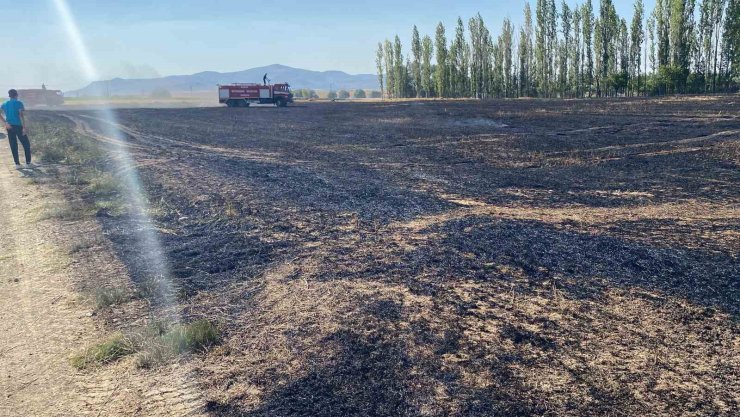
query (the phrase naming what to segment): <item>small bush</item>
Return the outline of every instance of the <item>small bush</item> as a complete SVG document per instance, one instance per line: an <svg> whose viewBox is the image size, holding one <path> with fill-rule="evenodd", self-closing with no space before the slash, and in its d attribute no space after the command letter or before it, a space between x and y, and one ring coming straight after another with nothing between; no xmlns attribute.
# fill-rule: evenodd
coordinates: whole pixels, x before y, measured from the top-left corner
<svg viewBox="0 0 740 417"><path fill-rule="evenodd" d="M146 349L145 349L138 354L135 362L137 367L145 369L152 369L167 362L173 358L174 354L173 350L167 345L156 339L154 342L149 344Z"/></svg>
<svg viewBox="0 0 740 417"><path fill-rule="evenodd" d="M94 205L97 213L100 215L103 213L106 215L113 217L121 216L126 210L126 205L119 199L115 199L111 200L97 200Z"/></svg>
<svg viewBox="0 0 740 417"><path fill-rule="evenodd" d="M158 276L153 276L144 280L137 285L138 292L141 297L154 301L164 299L171 295L172 290L169 284L164 277Z"/></svg>
<svg viewBox="0 0 740 417"><path fill-rule="evenodd" d="M367 96L364 90L362 89L358 89L354 91L353 97L357 99L363 99L367 97Z"/></svg>
<svg viewBox="0 0 740 417"><path fill-rule="evenodd" d="M117 333L108 340L97 345L91 347L81 354L72 358L71 362L74 367L78 369L85 369L94 366L111 363L136 352L136 347L131 340L126 337L121 333Z"/></svg>
<svg viewBox="0 0 740 417"><path fill-rule="evenodd" d="M86 191L96 196L109 196L118 194L120 191L120 183L111 173L95 169L85 175L84 174L84 179L87 184Z"/></svg>
<svg viewBox="0 0 740 417"><path fill-rule="evenodd" d="M337 93L337 98L342 99L346 99L350 98L350 94L348 91L344 90L339 90Z"/></svg>
<svg viewBox="0 0 740 417"><path fill-rule="evenodd" d="M162 336L163 341L176 353L192 352L205 349L216 344L220 338L217 329L208 320L199 320L186 325L176 325Z"/></svg>
<svg viewBox="0 0 740 417"><path fill-rule="evenodd" d="M73 221L82 219L90 214L85 208L78 205L56 205L51 207L47 207L40 213L39 219L42 220L57 219L65 221Z"/></svg>
<svg viewBox="0 0 740 417"><path fill-rule="evenodd" d="M97 308L100 309L114 305L122 304L130 299L130 293L126 288L114 287L102 287L95 290L95 303Z"/></svg>

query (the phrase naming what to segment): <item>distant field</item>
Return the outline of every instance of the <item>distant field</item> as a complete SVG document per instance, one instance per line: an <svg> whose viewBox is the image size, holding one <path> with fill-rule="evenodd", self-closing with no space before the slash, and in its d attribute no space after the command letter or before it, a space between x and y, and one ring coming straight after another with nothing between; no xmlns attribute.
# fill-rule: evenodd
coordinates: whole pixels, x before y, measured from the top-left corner
<svg viewBox="0 0 740 417"><path fill-rule="evenodd" d="M219 106L216 87L213 92L175 93L170 98L155 98L147 95L135 96L91 97L65 97L65 104L59 108L78 108L108 106L130 108L185 107L198 107ZM296 102L313 101L327 101L328 91L320 90L315 90L319 97L318 99L310 99L296 98ZM382 101L379 99L343 99L337 101L356 101L369 102Z"/></svg>
<svg viewBox="0 0 740 417"><path fill-rule="evenodd" d="M302 416L662 415L731 415L740 408L740 123L737 95L715 98L688 98L549 101L543 100L303 103L286 108L121 109L117 116L146 189L177 289L179 314L189 319L207 319L219 325L223 339L220 346L190 358L194 376L213 415ZM128 235L136 220L104 212L98 219L136 287L145 286L149 276ZM94 111L31 112L33 122L85 134L105 131ZM111 332L130 320L125 307L105 313ZM171 105L198 105L200 98L174 98ZM69 99L69 105L85 107L94 103Z"/></svg>
<svg viewBox="0 0 740 417"><path fill-rule="evenodd" d="M155 107L193 107L214 106L218 105L218 101L216 93L195 93L193 94L175 95L169 98L154 98L147 96L128 96L102 97L65 97L65 104L59 108L101 107L102 106L125 107L133 108L142 107L148 108Z"/></svg>

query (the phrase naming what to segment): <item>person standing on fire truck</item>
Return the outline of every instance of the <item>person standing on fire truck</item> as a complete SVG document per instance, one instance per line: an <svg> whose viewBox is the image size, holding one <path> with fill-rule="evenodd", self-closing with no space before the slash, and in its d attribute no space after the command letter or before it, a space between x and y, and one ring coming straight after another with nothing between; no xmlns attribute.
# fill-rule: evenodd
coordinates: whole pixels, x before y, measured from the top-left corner
<svg viewBox="0 0 740 417"><path fill-rule="evenodd" d="M26 168L32 168L30 142L26 133L27 125L24 112L25 112L24 104L18 98L18 92L12 88L8 93L10 99L0 106L4 115L0 115L0 121L7 130L8 138L16 169L18 170L22 169L19 159L18 148L17 142L20 141L24 149L25 156Z"/></svg>

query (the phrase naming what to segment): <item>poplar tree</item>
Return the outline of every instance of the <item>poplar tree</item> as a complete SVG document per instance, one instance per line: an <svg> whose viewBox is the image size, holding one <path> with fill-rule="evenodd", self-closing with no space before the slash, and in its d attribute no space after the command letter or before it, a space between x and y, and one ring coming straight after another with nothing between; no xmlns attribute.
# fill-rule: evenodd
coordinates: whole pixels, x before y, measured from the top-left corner
<svg viewBox="0 0 740 417"><path fill-rule="evenodd" d="M547 51L546 49L548 69L547 71L548 77L547 83L548 87L548 97L552 96L553 84L555 84L556 66L557 66L556 55L558 52L557 16L558 17L555 0L546 0Z"/></svg>
<svg viewBox="0 0 740 417"><path fill-rule="evenodd" d="M563 38L560 50L559 71L559 86L561 94L564 97L570 94L570 87L568 77L569 63L569 59L572 41L571 36L572 14L568 5L565 0L563 0L561 7L561 21Z"/></svg>
<svg viewBox="0 0 740 417"><path fill-rule="evenodd" d="M594 50L596 51L594 63L594 74L595 88L597 97L600 97L602 93L601 89L603 80L602 77L602 66L605 65L602 60L602 54L601 54L603 38L601 35L601 22L599 18L595 18L593 28L594 32Z"/></svg>
<svg viewBox="0 0 740 417"><path fill-rule="evenodd" d="M726 18L723 30L723 49L724 59L727 63L727 69L726 71L729 83L740 84L740 0L729 0L727 5Z"/></svg>
<svg viewBox="0 0 740 417"><path fill-rule="evenodd" d="M433 52L433 40L427 35L425 35L422 40L422 59L421 72L422 80L421 84L424 97L429 97L433 95L433 87L434 83L432 79L432 63L431 63Z"/></svg>
<svg viewBox="0 0 740 417"><path fill-rule="evenodd" d="M465 38L465 27L462 18L458 17L455 37L452 42L449 53L450 69L450 92L454 95L459 97L467 95L469 91L468 84L468 47Z"/></svg>
<svg viewBox="0 0 740 417"><path fill-rule="evenodd" d="M616 68L616 63L615 42L618 35L619 26L613 4L611 0L601 0L600 6L599 29L596 33L600 40L601 49L597 48L600 54L600 77L601 83L605 85L608 94L608 81L610 74L615 72Z"/></svg>
<svg viewBox="0 0 740 417"><path fill-rule="evenodd" d="M502 28L501 41L502 55L503 63L502 61L503 71L503 92L505 97L514 97L514 88L512 67L513 61L513 50L514 27L508 17L504 21Z"/></svg>
<svg viewBox="0 0 740 417"><path fill-rule="evenodd" d="M585 58L584 65L585 69L584 74L585 84L588 89L589 98L591 96L594 77L593 43L594 23L593 9L591 0L586 0L586 2L583 6L582 12L583 34L583 38L585 54Z"/></svg>
<svg viewBox="0 0 740 417"><path fill-rule="evenodd" d="M615 91L622 91L626 96L630 78L630 36L626 19L622 18L619 22L618 37L618 42L619 68L618 73L614 76Z"/></svg>
<svg viewBox="0 0 740 417"><path fill-rule="evenodd" d="M640 74L642 54L642 44L644 39L643 34L643 27L642 23L643 17L643 4L642 0L636 0L634 7L634 11L631 26L630 60L632 64L631 71L631 76L636 77L636 88L639 95L640 89Z"/></svg>
<svg viewBox="0 0 740 417"><path fill-rule="evenodd" d="M384 71L383 67L384 59L384 54L383 45L380 41L378 44L378 49L376 53L376 65L378 78L381 94L382 97L385 91L384 84Z"/></svg>
<svg viewBox="0 0 740 417"><path fill-rule="evenodd" d="M573 28L573 38L572 47L570 52L571 67L569 73L570 82L574 90L576 97L581 97L582 80L581 57L582 50L581 45L581 8L576 6L573 10L572 26Z"/></svg>
<svg viewBox="0 0 740 417"><path fill-rule="evenodd" d="M442 22L440 22L437 27L436 32L435 46L436 50L436 63L435 80L438 97L448 97L448 92L447 86L448 82L448 63L447 61L448 57L447 42L445 32L445 28Z"/></svg>
<svg viewBox="0 0 740 417"><path fill-rule="evenodd" d="M534 95L533 86L533 65L534 61L532 40L533 30L531 9L529 3L525 3L524 16L524 26L520 29L519 52L519 77L520 95L525 95L530 96Z"/></svg>
<svg viewBox="0 0 740 417"><path fill-rule="evenodd" d="M421 69L422 53L422 47L420 37L417 26L414 24L412 35L412 48L413 60L412 65L413 85L417 98L421 96L422 86L422 73Z"/></svg>
<svg viewBox="0 0 740 417"><path fill-rule="evenodd" d="M535 13L536 15L535 43L536 81L537 90L540 96L546 95L548 91L549 67L548 59L547 36L547 18L548 14L547 3L548 0L537 0Z"/></svg>
<svg viewBox="0 0 740 417"><path fill-rule="evenodd" d="M393 59L395 64L394 68L395 96L401 98L405 97L406 72L404 65L402 50L402 45L399 36L396 34L394 43L393 52L394 57Z"/></svg>
<svg viewBox="0 0 740 417"><path fill-rule="evenodd" d="M492 47L492 42L490 38L490 33L486 27L480 13L475 17L470 19L468 27L469 27L471 43L471 61L470 66L472 94L477 98L485 98L487 94L491 92L490 86L492 71L491 67Z"/></svg>
<svg viewBox="0 0 740 417"><path fill-rule="evenodd" d="M384 44L385 70L386 68L386 93L390 99L391 98L395 97L395 89L396 85L395 76L395 70L394 53L393 44L387 39Z"/></svg>
<svg viewBox="0 0 740 417"><path fill-rule="evenodd" d="M669 39L671 63L672 68L671 73L672 82L680 92L684 92L684 90L689 69L689 46L687 40L688 27L687 22L687 0L670 0Z"/></svg>

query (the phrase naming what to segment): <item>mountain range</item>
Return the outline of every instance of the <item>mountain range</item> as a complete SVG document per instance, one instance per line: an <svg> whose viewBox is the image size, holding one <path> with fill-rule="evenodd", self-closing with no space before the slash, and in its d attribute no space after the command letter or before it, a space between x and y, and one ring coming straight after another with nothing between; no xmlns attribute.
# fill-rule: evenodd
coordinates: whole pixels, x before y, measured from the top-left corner
<svg viewBox="0 0 740 417"><path fill-rule="evenodd" d="M218 84L242 83L261 83L264 75L268 73L268 77L274 83L288 82L292 88L304 88L320 90L339 89L351 90L358 89L378 89L377 75L367 74L352 75L339 71L313 71L276 64L268 66L249 69L243 71L222 73L212 71L202 72L191 75L176 75L157 78L143 79L125 79L119 78L94 82L81 89L64 92L68 96L102 96L125 95L147 95L158 90L167 90L172 93L213 91Z"/></svg>

